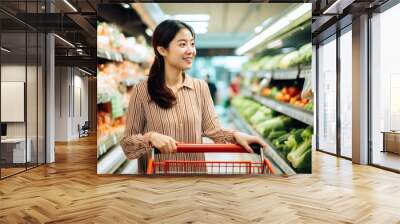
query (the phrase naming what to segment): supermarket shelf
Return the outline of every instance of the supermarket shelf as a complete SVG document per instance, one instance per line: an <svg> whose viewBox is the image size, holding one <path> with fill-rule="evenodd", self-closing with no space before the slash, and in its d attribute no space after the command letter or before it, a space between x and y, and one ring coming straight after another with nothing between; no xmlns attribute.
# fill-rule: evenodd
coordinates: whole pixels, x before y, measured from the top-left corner
<svg viewBox="0 0 400 224"><path fill-rule="evenodd" d="M300 78L306 78L311 76L311 68L307 67L303 68L297 69L296 68L284 70L274 70L276 71L263 70L255 72L254 73L262 77L271 77L272 79L279 80L288 80Z"/></svg>
<svg viewBox="0 0 400 224"><path fill-rule="evenodd" d="M123 60L122 54L118 53L119 52L114 52L98 48L97 51L97 57L108 60L113 61L122 62Z"/></svg>
<svg viewBox="0 0 400 224"><path fill-rule="evenodd" d="M300 77L307 78L311 78L312 72L311 68L309 67L304 67L306 68L301 68L300 71Z"/></svg>
<svg viewBox="0 0 400 224"><path fill-rule="evenodd" d="M120 145L117 145L114 147L98 161L97 166L97 173L100 174L112 174L119 169L120 166L127 160L123 151Z"/></svg>
<svg viewBox="0 0 400 224"><path fill-rule="evenodd" d="M97 49L97 57L103 59L116 62L121 62L125 60L130 61L136 63L141 63L145 61L142 59L143 58L130 56L129 55L120 53L118 52L114 52L103 49Z"/></svg>
<svg viewBox="0 0 400 224"><path fill-rule="evenodd" d="M118 169L117 173L120 174L139 174L138 171L138 159L134 159L136 160L128 160Z"/></svg>
<svg viewBox="0 0 400 224"><path fill-rule="evenodd" d="M282 70L274 71L272 74L272 79L280 80L295 79L298 77L299 71L298 69L295 69L291 70ZM301 77L299 78L303 78L305 77Z"/></svg>
<svg viewBox="0 0 400 224"><path fill-rule="evenodd" d="M234 117L234 121L243 129L250 134L258 136L264 139L265 140L269 147L268 149L264 149L264 154L273 161L270 162L272 162L278 166L280 170L282 170L284 174L291 175L297 174L296 173L279 154L277 151L269 141L269 140L265 139L247 123L237 111L237 110L231 107L230 111L233 117Z"/></svg>
<svg viewBox="0 0 400 224"><path fill-rule="evenodd" d="M113 133L104 138L102 138L97 146L97 150L98 150L97 154L97 158L101 157L103 155L108 151L114 146L118 144L121 138L123 133L122 129L114 133Z"/></svg>
<svg viewBox="0 0 400 224"><path fill-rule="evenodd" d="M298 107L282 102L281 102L268 98L257 95L253 95L248 91L244 91L243 94L244 96L251 97L255 100L264 105L276 111L286 115L297 120L309 125L313 126L314 119L312 111L308 111Z"/></svg>

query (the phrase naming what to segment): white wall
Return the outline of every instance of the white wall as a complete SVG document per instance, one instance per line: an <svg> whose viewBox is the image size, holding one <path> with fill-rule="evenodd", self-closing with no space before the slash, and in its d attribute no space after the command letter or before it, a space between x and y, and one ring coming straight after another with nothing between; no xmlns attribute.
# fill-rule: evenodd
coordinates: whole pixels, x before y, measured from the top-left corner
<svg viewBox="0 0 400 224"><path fill-rule="evenodd" d="M68 141L78 138L78 124L83 125L88 119L88 78L84 76L79 70L69 67L56 67L56 86L55 103L56 111L55 115L56 119L56 132L55 141ZM82 113L80 113L80 105L81 107Z"/></svg>

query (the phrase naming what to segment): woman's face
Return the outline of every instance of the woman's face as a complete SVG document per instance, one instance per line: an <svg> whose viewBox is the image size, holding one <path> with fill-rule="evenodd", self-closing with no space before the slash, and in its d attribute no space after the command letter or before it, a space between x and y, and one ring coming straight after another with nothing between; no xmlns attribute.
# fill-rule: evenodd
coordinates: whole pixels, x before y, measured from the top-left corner
<svg viewBox="0 0 400 224"><path fill-rule="evenodd" d="M193 37L191 33L188 29L182 28L176 35L169 45L168 49L159 50L162 56L164 56L165 62L178 69L183 70L189 69L192 67L192 63L196 54L195 44Z"/></svg>

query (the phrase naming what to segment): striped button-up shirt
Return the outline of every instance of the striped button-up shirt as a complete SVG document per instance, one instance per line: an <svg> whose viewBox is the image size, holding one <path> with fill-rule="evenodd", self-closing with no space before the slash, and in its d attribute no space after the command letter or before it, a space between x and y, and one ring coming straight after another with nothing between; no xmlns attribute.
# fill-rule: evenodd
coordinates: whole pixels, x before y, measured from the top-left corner
<svg viewBox="0 0 400 224"><path fill-rule="evenodd" d="M176 103L172 108L164 109L158 106L155 102L151 101L147 88L147 80L141 82L133 87L128 110L125 131L120 143L128 159L135 159L147 153L152 147L149 138L151 132L155 132L172 137L177 141L181 143L202 143L202 136L207 136L217 143L236 143L233 134L234 130L226 130L222 129L219 123L208 87L207 83L203 80L196 79L186 75L182 87L175 93L176 99Z"/></svg>

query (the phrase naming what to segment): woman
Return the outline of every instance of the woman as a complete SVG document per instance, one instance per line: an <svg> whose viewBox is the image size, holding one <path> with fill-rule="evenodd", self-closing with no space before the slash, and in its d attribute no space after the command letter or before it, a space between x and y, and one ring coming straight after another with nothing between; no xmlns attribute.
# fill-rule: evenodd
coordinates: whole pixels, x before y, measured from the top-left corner
<svg viewBox="0 0 400 224"><path fill-rule="evenodd" d="M225 130L220 127L208 87L205 81L193 78L185 74L184 70L191 68L196 52L194 41L194 33L191 27L182 22L174 20L166 20L159 24L154 31L152 44L155 52L155 60L150 69L149 78L133 87L127 115L127 126L123 137L121 141L121 145L128 159L136 159L146 154L153 147L157 148L163 153L172 153L176 152L178 142L187 143L202 143L202 136L207 136L217 143L238 143L251 153L250 143L259 143L265 148L266 144L259 138L232 130Z"/></svg>

